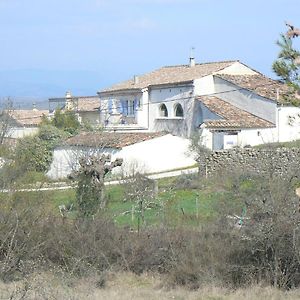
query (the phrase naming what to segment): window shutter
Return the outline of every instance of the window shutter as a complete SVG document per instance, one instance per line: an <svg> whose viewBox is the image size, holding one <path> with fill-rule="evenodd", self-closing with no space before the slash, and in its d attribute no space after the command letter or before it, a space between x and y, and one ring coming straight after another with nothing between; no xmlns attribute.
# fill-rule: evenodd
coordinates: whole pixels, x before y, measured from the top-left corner
<svg viewBox="0 0 300 300"><path fill-rule="evenodd" d="M128 114L128 107L129 101L128 100L124 100L124 109L123 114L127 116Z"/></svg>
<svg viewBox="0 0 300 300"><path fill-rule="evenodd" d="M122 114L123 110L123 108L121 104L123 103L121 102L123 101L119 100L117 102L117 107L116 108L118 113Z"/></svg>
<svg viewBox="0 0 300 300"><path fill-rule="evenodd" d="M138 105L138 99L135 98L133 103L134 113L135 114L136 109L137 111Z"/></svg>
<svg viewBox="0 0 300 300"><path fill-rule="evenodd" d="M121 108L121 112L124 116L126 113L126 105L124 100L121 100L120 103Z"/></svg>
<svg viewBox="0 0 300 300"><path fill-rule="evenodd" d="M111 114L112 113L113 103L112 99L109 99L108 102L108 112Z"/></svg>

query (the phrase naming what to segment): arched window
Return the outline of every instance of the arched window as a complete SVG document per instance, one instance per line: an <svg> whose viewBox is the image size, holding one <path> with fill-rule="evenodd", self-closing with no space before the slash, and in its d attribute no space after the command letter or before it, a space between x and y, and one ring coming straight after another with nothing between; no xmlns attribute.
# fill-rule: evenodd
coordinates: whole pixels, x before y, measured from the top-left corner
<svg viewBox="0 0 300 300"><path fill-rule="evenodd" d="M183 117L184 113L183 115L183 109L181 104L177 103L174 107L174 113L176 117Z"/></svg>
<svg viewBox="0 0 300 300"><path fill-rule="evenodd" d="M160 117L168 117L168 112L167 108L165 104L161 104L163 105L160 105L159 109L159 113Z"/></svg>

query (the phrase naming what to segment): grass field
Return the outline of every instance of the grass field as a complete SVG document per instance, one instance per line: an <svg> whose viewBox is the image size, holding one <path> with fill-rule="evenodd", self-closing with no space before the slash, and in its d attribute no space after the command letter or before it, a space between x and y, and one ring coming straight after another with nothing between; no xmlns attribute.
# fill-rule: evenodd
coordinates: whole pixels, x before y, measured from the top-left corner
<svg viewBox="0 0 300 300"><path fill-rule="evenodd" d="M217 211L216 207L223 201L224 203L231 196L228 192L216 190L211 185L206 183L201 187L188 188L178 187L176 178L166 178L158 181L158 193L155 199L151 199L151 206L145 209L145 225L167 224L171 226L176 225L183 225L196 226L213 218ZM123 184L106 187L106 196L108 199L108 204L105 213L113 219L119 226L129 226L136 229L138 214L137 204L130 201L124 201L126 188ZM67 190L48 191L30 192L18 192L13 195L14 199L27 203L33 203L37 201L41 201L50 209L52 209L59 214L58 206L62 204L75 203L76 195L76 191L72 189ZM7 197L7 194L1 194L0 196L4 201ZM71 218L76 212L68 214Z"/></svg>

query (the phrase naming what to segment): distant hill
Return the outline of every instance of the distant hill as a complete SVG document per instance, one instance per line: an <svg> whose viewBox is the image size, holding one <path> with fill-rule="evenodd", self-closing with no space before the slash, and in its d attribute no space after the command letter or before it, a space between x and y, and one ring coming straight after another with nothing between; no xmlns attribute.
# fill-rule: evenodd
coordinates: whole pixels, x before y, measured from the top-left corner
<svg viewBox="0 0 300 300"><path fill-rule="evenodd" d="M0 70L0 102L3 102L5 98L10 97L17 106L25 108L31 108L34 101L43 108L48 108L47 100L51 97L63 97L68 89L75 95L81 96L88 95L96 95L97 91L101 88L100 84L101 84L100 74L97 72L76 70L72 71L46 70L11 70L10 71Z"/></svg>

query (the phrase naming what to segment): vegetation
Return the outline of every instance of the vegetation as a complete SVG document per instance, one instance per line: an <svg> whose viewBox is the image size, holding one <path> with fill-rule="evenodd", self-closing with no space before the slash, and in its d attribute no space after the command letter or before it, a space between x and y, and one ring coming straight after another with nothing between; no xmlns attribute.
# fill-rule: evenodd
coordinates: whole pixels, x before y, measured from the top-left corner
<svg viewBox="0 0 300 300"><path fill-rule="evenodd" d="M75 113L76 112L70 111L66 111L64 112L60 109L56 109L54 115L54 117L50 120L46 117L43 118L42 124L45 125L51 125L68 133L72 135L77 134L81 126Z"/></svg>
<svg viewBox="0 0 300 300"><path fill-rule="evenodd" d="M300 78L299 74L300 68L300 52L293 47L293 39L299 35L297 34L291 34L290 35L291 31L289 31L285 34L281 34L280 38L277 42L277 44L280 48L280 51L278 55L278 59L273 63L273 70L283 81L285 83L291 88L291 91L283 96L287 102L291 102L295 105L299 105L300 95L299 90L300 92Z"/></svg>
<svg viewBox="0 0 300 300"><path fill-rule="evenodd" d="M139 222L132 210L132 205L140 204L140 190L136 186L137 195L132 188L132 184L112 187L107 191L108 205L106 209L94 213L92 218L83 218L74 211L61 218L58 208L58 204L75 201L76 195L74 191L49 193L19 193L5 194L0 202L0 239L2 243L0 255L0 264L2 280L9 281L31 274L35 268L46 271L49 266L61 269L73 276L87 276L91 272L100 275L113 270L121 270L138 274L149 272L159 273L165 275L165 285L172 287L182 285L191 289L197 289L204 285L217 283L230 288L242 287L258 282L284 289L289 289L300 285L300 277L298 271L300 264L298 255L300 247L299 232L300 228L299 199L295 194L296 174L291 174L285 178L277 178L273 176L261 178L258 174L227 173L226 180L220 180L220 177L207 180L190 176L159 182L157 194L154 198L152 193L144 197L143 204L144 213L143 230L137 231ZM146 183L141 179L141 186Z"/></svg>
<svg viewBox="0 0 300 300"><path fill-rule="evenodd" d="M295 141L285 142L281 142L267 143L256 146L255 147L255 148L268 149L285 148L299 148L300 146L300 140L293 140Z"/></svg>
<svg viewBox="0 0 300 300"><path fill-rule="evenodd" d="M13 156L14 162L14 167L20 170L20 175L24 176L24 172L43 172L47 171L52 161L54 147L58 145L59 142L67 136L65 132L50 125L45 125L40 128L39 133L35 136L31 136L25 137L19 140Z"/></svg>
<svg viewBox="0 0 300 300"><path fill-rule="evenodd" d="M76 197L76 205L79 217L90 217L95 215L101 209L105 208L106 204L106 199L104 195L104 181L105 175L111 171L114 167L122 165L123 160L116 160L113 162L111 162L111 155L101 155L100 157L96 155L92 156L82 157L79 160L79 170L75 171L70 177L73 179L77 180Z"/></svg>

